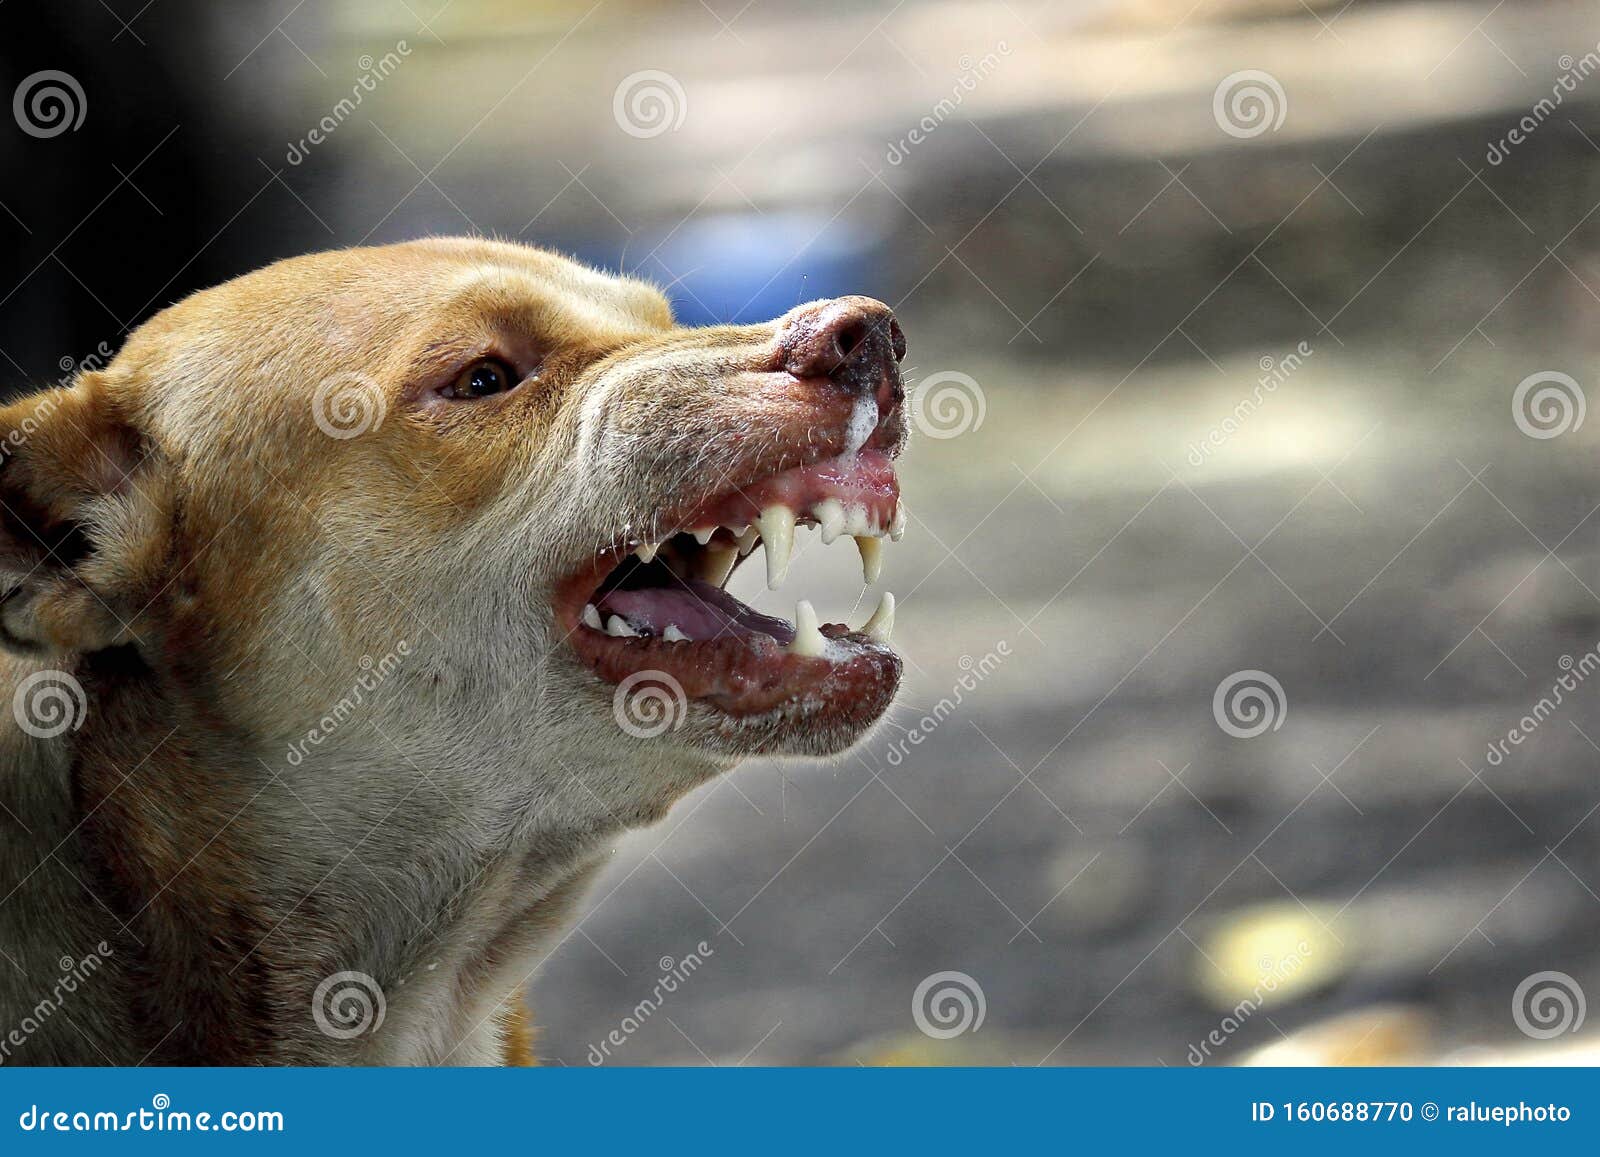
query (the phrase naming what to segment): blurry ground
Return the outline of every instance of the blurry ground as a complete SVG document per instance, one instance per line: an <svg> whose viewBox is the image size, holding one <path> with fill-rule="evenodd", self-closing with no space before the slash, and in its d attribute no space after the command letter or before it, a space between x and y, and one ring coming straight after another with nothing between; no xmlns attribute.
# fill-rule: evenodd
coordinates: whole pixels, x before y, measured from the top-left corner
<svg viewBox="0 0 1600 1157"><path fill-rule="evenodd" d="M0 137L0 160L61 179L8 185L4 204L27 229L1 343L23 377L52 378L62 350L86 352L181 290L295 251L444 232L488 232L561 247L669 284L684 319L756 321L812 296L864 291L894 304L908 333L913 381L955 390L905 461L911 532L887 552L884 584L901 598L896 638L909 663L902 705L870 743L833 767L750 765L683 801L660 827L629 837L532 988L549 1061L614 1063L1226 1063L1328 1021L1344 1027L1318 1060L1437 1057L1514 1044L1535 1060L1588 1035L1533 1040L1519 985L1545 971L1600 996L1600 677L1520 723L1600 641L1600 418L1584 420L1600 347L1600 75L1576 75L1600 38L1592 2L1207 2L753 4L269 3L245 16L174 1L120 15L193 81L172 103L92 97L86 133L36 143ZM848 550L802 557L777 611L801 592L837 620L861 594ZM1213 694L1245 670L1281 684L1272 730L1240 739L1218 725ZM1571 375L1563 433L1529 437L1513 415L1518 383L1547 372ZM297 160L291 147L402 42L404 60ZM124 93L174 69L144 69L124 28L77 24L83 42L121 55ZM944 971L975 1011L948 1037L914 994ZM1240 125L1217 93L1238 76L1265 96L1267 125ZM660 131L616 103L643 73L667 103ZM656 1008L640 1005L704 940L704 963ZM120 239L163 230L160 259L113 260ZM101 182L108 159L154 196ZM1561 87L1521 144L1505 135ZM1488 757L1516 726L1530 738Z"/></svg>

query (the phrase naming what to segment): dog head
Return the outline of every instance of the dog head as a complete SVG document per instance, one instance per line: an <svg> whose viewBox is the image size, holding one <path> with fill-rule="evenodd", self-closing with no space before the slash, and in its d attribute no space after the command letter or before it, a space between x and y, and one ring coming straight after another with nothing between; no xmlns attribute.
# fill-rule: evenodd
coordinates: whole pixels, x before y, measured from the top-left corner
<svg viewBox="0 0 1600 1157"><path fill-rule="evenodd" d="M0 640L12 649L55 654L125 653L181 703L182 719L208 722L269 749L354 759L334 706L354 698L363 744L388 742L409 760L527 770L549 762L629 769L588 787L609 808L658 810L694 782L750 753L831 755L856 742L889 705L902 665L887 645L891 597L862 629L820 622L803 601L793 623L756 613L722 588L746 557L782 583L797 523L818 525L823 541L855 537L871 581L882 541L903 527L892 460L905 444L900 328L885 305L862 297L811 302L768 324L682 328L657 290L531 248L479 240L432 240L293 258L184 300L140 327L109 366L0 410L0 566L10 593L0 610Z"/></svg>

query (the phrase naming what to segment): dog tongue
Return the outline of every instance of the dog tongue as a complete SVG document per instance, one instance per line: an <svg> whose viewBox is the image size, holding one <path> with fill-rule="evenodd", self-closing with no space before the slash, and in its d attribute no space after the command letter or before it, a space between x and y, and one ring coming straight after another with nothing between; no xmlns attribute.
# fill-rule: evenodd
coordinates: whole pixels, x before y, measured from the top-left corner
<svg viewBox="0 0 1600 1157"><path fill-rule="evenodd" d="M619 615L637 629L661 637L671 624L691 640L710 640L724 635L756 632L770 636L785 645L792 641L795 629L788 621L759 613L720 588L698 579L677 583L671 586L627 590L619 589L608 592L597 605L602 621L609 622L610 616Z"/></svg>

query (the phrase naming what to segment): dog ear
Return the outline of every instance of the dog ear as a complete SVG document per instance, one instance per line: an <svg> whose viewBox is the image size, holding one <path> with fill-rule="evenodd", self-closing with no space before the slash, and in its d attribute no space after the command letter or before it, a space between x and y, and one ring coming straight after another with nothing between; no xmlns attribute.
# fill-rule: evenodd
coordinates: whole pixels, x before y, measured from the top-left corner
<svg viewBox="0 0 1600 1157"><path fill-rule="evenodd" d="M142 600L155 592L150 582L166 555L171 502L157 486L139 434L117 415L97 374L85 374L71 387L47 390L0 409L0 646L30 654L88 652L134 640Z"/></svg>

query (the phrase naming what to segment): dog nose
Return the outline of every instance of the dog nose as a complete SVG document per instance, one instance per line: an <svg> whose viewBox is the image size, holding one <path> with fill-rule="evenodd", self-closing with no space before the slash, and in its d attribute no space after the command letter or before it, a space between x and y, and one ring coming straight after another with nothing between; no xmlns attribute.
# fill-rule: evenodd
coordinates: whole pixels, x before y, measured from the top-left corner
<svg viewBox="0 0 1600 1157"><path fill-rule="evenodd" d="M825 378L851 396L877 396L880 410L886 412L904 397L899 365L906 352L905 336L891 309L880 301L862 296L848 296L798 307L783 319L777 340L782 357L782 368L796 377L810 379Z"/></svg>

